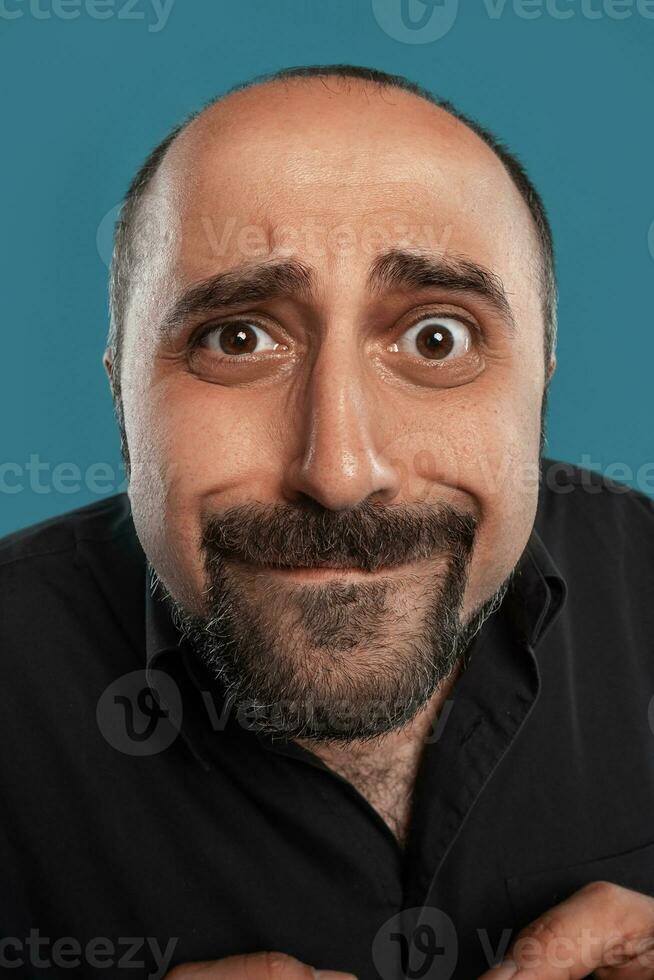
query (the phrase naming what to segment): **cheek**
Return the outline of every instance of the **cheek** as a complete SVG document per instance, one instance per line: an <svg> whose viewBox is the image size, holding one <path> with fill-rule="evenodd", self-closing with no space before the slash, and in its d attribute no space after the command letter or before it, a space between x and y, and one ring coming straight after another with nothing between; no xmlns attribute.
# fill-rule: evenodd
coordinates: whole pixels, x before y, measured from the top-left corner
<svg viewBox="0 0 654 980"><path fill-rule="evenodd" d="M477 603L490 596L506 578L519 559L526 545L534 523L538 499L542 392L538 388L498 390L479 414L474 425L470 426L460 462L462 481L473 489L481 508L481 522L470 574L470 591Z"/></svg>
<svg viewBox="0 0 654 980"><path fill-rule="evenodd" d="M262 413L254 398L245 391L239 392L200 382L193 377L167 378L150 388L133 411L126 402L125 417L132 466L129 493L137 533L146 554L171 592L189 608L193 608L204 585L204 575L199 546L202 510L220 495L222 507L230 504L230 490L234 488L234 503L238 498L238 489L256 484L252 469L270 442L261 426Z"/></svg>
<svg viewBox="0 0 654 980"><path fill-rule="evenodd" d="M404 492L405 497L434 503L443 497L445 488L455 489L460 496L458 505L473 506L478 511L479 525L475 550L470 569L468 603L471 608L488 598L502 583L516 564L526 544L534 522L538 497L538 474L542 393L539 384L510 376L508 371L502 377L451 390L418 416L422 420L394 449L394 455L403 459L406 473Z"/></svg>

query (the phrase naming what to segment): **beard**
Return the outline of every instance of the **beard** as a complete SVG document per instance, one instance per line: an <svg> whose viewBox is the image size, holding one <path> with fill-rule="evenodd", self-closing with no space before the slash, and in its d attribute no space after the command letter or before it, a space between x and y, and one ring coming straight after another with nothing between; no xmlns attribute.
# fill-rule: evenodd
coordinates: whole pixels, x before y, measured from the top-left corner
<svg viewBox="0 0 654 980"><path fill-rule="evenodd" d="M477 525L476 517L449 506L383 507L368 502L346 511L332 511L311 500L301 506L245 504L205 518L200 542L206 574L203 616L187 612L163 586L175 624L223 690L227 702L255 731L272 735L337 743L371 739L403 727L423 708L445 680L459 667L484 621L500 606L513 574L463 623L461 615ZM274 569L320 568L329 566L378 573L372 576L296 579L275 575ZM154 581L164 585L150 565Z"/></svg>

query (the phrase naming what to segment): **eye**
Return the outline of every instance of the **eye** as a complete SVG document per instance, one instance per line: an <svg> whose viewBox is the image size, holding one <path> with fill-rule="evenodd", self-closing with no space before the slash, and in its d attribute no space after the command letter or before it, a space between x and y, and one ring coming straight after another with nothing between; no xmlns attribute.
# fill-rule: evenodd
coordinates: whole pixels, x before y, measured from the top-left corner
<svg viewBox="0 0 654 980"><path fill-rule="evenodd" d="M436 315L424 317L406 331L398 342L390 346L389 350L394 352L401 351L419 355L427 360L442 361L456 359L466 354L473 344L472 329L460 320L449 316Z"/></svg>
<svg viewBox="0 0 654 980"><path fill-rule="evenodd" d="M278 343L258 324L245 320L240 320L214 326L205 331L197 341L197 345L211 351L231 356L258 353L271 350L286 349L284 345Z"/></svg>

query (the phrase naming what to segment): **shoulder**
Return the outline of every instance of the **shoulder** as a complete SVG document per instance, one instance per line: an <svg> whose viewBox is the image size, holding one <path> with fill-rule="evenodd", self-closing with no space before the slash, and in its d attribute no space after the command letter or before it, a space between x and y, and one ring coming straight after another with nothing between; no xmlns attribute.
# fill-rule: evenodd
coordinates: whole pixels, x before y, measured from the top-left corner
<svg viewBox="0 0 654 980"><path fill-rule="evenodd" d="M144 607L146 578L142 551L135 531L127 495L118 494L21 529L0 539L0 682L5 696L0 700L0 728L15 733L14 744L23 744L33 763L55 745L68 761L82 744L86 750L97 737L95 707L103 691L117 677L141 667L144 647ZM0 753L0 769L5 773L8 759Z"/></svg>
<svg viewBox="0 0 654 980"><path fill-rule="evenodd" d="M638 663L645 654L650 665L651 636L654 629L654 604L652 600L652 583L654 579L654 501L644 493L593 471L557 460L543 459L536 529L556 567L567 583L568 595L566 621L580 630L596 657L599 649L614 650L619 646L623 653L623 664L627 658L626 647L630 645Z"/></svg>
<svg viewBox="0 0 654 980"><path fill-rule="evenodd" d="M566 545L570 548L585 546L592 540L601 551L610 546L631 544L635 551L648 553L654 558L654 499L641 491L593 470L560 460L544 457L541 462L541 479L536 523L539 531L555 549Z"/></svg>
<svg viewBox="0 0 654 980"><path fill-rule="evenodd" d="M0 538L0 574L10 566L20 562L30 563L42 558L61 556L64 561L67 554L72 555L83 540L100 542L134 532L128 494L115 495L28 526Z"/></svg>
<svg viewBox="0 0 654 980"><path fill-rule="evenodd" d="M5 667L12 651L25 666L25 650L30 650L30 662L43 664L47 659L60 658L64 650L99 650L116 630L122 631L122 644L126 634L132 634L137 644L145 584L145 559L132 520L129 499L126 494L118 494L16 531L0 539L0 640Z"/></svg>

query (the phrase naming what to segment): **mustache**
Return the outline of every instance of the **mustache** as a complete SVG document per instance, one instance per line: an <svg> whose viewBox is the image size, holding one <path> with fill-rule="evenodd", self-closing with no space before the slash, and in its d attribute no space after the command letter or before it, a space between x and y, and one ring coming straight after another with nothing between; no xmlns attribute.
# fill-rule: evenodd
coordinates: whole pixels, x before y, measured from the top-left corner
<svg viewBox="0 0 654 980"><path fill-rule="evenodd" d="M380 506L367 501L353 508L336 512L313 502L298 506L287 504L265 505L253 502L227 508L223 513L209 515L204 522L201 537L201 547L210 566L227 558L277 568L354 567L368 572L440 555L446 552L465 564L472 552L478 520L472 513L459 511L450 504L409 506L391 505Z"/></svg>

